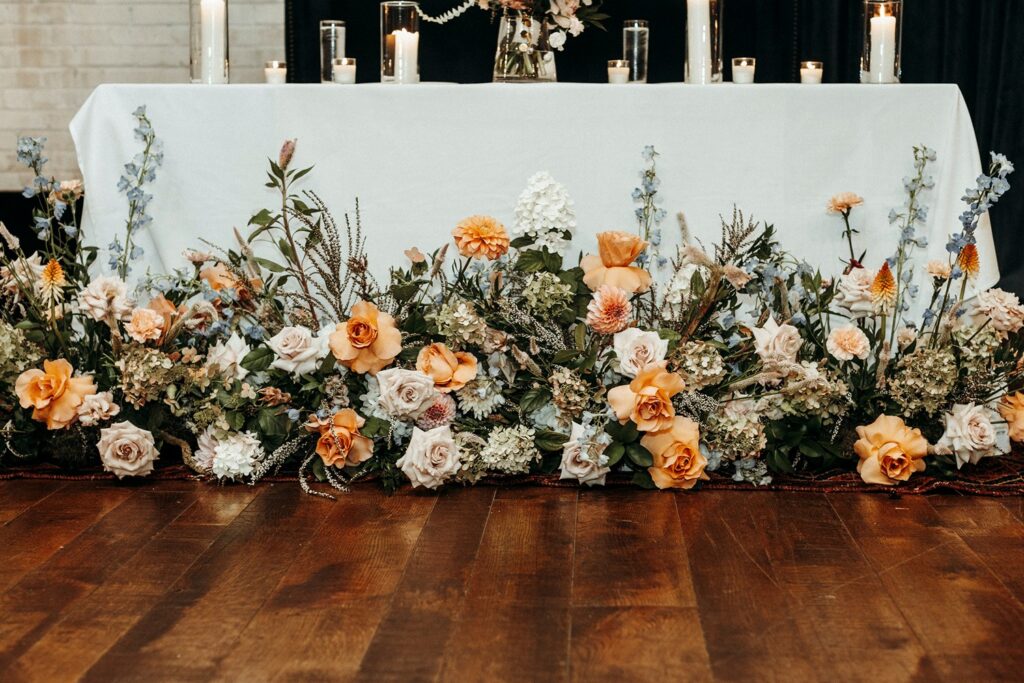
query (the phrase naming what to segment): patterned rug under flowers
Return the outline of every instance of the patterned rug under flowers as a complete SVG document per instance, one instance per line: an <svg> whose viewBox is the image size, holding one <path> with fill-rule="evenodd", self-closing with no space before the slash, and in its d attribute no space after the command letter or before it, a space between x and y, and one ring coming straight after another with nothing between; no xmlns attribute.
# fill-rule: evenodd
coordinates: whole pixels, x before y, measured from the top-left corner
<svg viewBox="0 0 1024 683"><path fill-rule="evenodd" d="M897 487L890 487L866 484L857 473L838 469L814 474L800 475L774 475L770 484L757 486L715 473L709 473L710 480L701 484L699 488L716 490L827 492L882 492L895 495L946 492L990 496L1013 496L1024 495L1024 452L1017 450L1008 456L982 459L978 465L961 471L955 479L932 476L926 471ZM0 479L116 480L115 476L98 468L72 473L54 465L40 465L31 467L0 470ZM556 475L526 475L522 476L490 477L481 480L483 484L511 486L579 487L577 480L562 480ZM157 468L147 479L166 480L198 479L194 473L182 464ZM634 486L629 474L614 474L607 477L606 486ZM295 473L265 477L262 481L281 482L295 482ZM333 492L329 487L323 486L323 490Z"/></svg>

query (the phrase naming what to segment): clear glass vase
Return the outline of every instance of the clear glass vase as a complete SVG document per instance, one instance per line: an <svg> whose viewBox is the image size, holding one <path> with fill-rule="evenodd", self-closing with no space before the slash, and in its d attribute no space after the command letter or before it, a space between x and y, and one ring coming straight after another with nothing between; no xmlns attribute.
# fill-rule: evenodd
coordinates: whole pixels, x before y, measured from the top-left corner
<svg viewBox="0 0 1024 683"><path fill-rule="evenodd" d="M493 82L557 82L555 57L549 41L549 30L545 21L536 18L525 12L506 10L500 20L498 39L493 75Z"/></svg>

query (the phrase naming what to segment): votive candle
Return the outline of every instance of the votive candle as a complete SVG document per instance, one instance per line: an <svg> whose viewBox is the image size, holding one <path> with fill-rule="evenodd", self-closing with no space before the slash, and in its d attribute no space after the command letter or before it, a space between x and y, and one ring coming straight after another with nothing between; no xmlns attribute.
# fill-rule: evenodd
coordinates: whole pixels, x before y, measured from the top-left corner
<svg viewBox="0 0 1024 683"><path fill-rule="evenodd" d="M609 60L608 65L608 82L611 84L627 84L630 80L630 61L621 60Z"/></svg>
<svg viewBox="0 0 1024 683"><path fill-rule="evenodd" d="M265 61L264 75L266 84L285 84L287 81L287 66L285 61Z"/></svg>
<svg viewBox="0 0 1024 683"><path fill-rule="evenodd" d="M333 60L333 82L340 84L352 84L356 83L356 58L337 58Z"/></svg>
<svg viewBox="0 0 1024 683"><path fill-rule="evenodd" d="M756 62L755 58L740 57L732 59L732 79L734 84L750 84L754 82L755 74Z"/></svg>
<svg viewBox="0 0 1024 683"><path fill-rule="evenodd" d="M823 63L820 61L805 61L801 63L800 72L801 84L821 84L823 75Z"/></svg>

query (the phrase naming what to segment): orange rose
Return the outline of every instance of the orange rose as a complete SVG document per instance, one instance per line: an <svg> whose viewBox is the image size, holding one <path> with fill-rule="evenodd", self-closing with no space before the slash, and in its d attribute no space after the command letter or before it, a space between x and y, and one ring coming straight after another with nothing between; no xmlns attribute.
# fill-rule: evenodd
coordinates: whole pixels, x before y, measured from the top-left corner
<svg viewBox="0 0 1024 683"><path fill-rule="evenodd" d="M23 372L16 381L16 393L23 408L33 407L33 419L46 423L48 429L52 430L65 428L76 419L77 409L82 403L85 396L97 393L97 388L91 376L72 377L73 368L68 361L61 359L54 361L44 361L43 370L33 369Z"/></svg>
<svg viewBox="0 0 1024 683"><path fill-rule="evenodd" d="M416 367L420 371L428 375L434 380L436 388L443 393L448 393L462 388L467 383L475 378L477 374L477 361L473 355L467 352L453 352L442 343L434 343L423 348L418 354Z"/></svg>
<svg viewBox="0 0 1024 683"><path fill-rule="evenodd" d="M330 334L329 345L334 356L342 364L357 373L369 373L373 375L393 362L395 358L401 351L401 333L398 329L392 316L381 312L373 303L362 301L353 306L351 316L347 322L338 324L335 331Z"/></svg>
<svg viewBox="0 0 1024 683"><path fill-rule="evenodd" d="M1016 442L1020 442L1024 441L1024 393L1018 392L1012 395L1005 395L998 406L999 413L1007 422L1010 439Z"/></svg>
<svg viewBox="0 0 1024 683"><path fill-rule="evenodd" d="M509 250L509 237L503 225L493 218L486 216L472 216L463 220L453 231L455 241L461 255L468 258L485 258L489 260L497 260Z"/></svg>
<svg viewBox="0 0 1024 683"><path fill-rule="evenodd" d="M606 284L620 288L631 294L648 291L651 285L651 276L646 270L631 265L649 244L637 236L629 233L614 231L598 233L599 256L590 254L583 257L580 264L585 273L584 282L593 291Z"/></svg>
<svg viewBox="0 0 1024 683"><path fill-rule="evenodd" d="M864 482L885 485L893 485L900 481L907 481L915 471L922 471L926 468L923 459L927 454L928 443L919 430L907 427L903 420L893 416L881 415L870 425L855 428L860 439L854 444L854 449L860 459L857 468Z"/></svg>
<svg viewBox="0 0 1024 683"><path fill-rule="evenodd" d="M699 429L696 423L686 417L675 417L669 429L645 435L639 443L652 454L653 464L648 470L656 486L661 489L672 488L690 489L700 480L710 479L704 472L707 462L699 447Z"/></svg>
<svg viewBox="0 0 1024 683"><path fill-rule="evenodd" d="M655 432L670 428L675 414L671 398L684 389L683 379L676 373L666 371L665 361L650 365L640 372L630 384L612 388L608 393L608 401L620 422L624 423L628 420L632 420L640 431Z"/></svg>
<svg viewBox="0 0 1024 683"><path fill-rule="evenodd" d="M306 426L307 430L320 433L316 448L316 452L322 459L326 466L339 466L358 465L372 457L373 443L371 439L360 434L358 430L365 424L365 419L350 409L342 409L326 420L321 420L314 417Z"/></svg>

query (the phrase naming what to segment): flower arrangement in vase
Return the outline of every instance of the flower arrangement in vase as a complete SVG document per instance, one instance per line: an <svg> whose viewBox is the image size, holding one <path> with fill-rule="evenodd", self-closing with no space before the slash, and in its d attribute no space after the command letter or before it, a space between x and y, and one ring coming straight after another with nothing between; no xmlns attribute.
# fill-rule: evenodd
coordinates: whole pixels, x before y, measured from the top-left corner
<svg viewBox="0 0 1024 683"><path fill-rule="evenodd" d="M494 82L553 82L557 80L555 52L562 50L569 36L578 36L589 26L598 26L608 16L599 10L603 0L467 0L457 7L436 17L422 15L425 21L444 24L474 7L493 12L498 19L499 29L493 76Z"/></svg>

